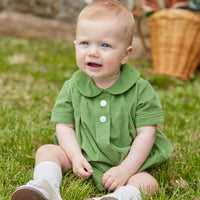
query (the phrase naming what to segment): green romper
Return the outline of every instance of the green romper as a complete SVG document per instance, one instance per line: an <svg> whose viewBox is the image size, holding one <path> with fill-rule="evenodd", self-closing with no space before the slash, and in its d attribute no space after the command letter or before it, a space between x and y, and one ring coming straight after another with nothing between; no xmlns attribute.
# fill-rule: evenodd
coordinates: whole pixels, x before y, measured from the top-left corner
<svg viewBox="0 0 200 200"><path fill-rule="evenodd" d="M102 89L97 87L89 76L79 70L75 72L73 76L70 80L66 81L56 100L52 114L51 121L60 123L75 124L76 135L82 150L82 153L91 165L94 171L92 175L97 187L100 191L105 189L101 183L101 179L105 171L106 171L113 166L119 165L126 157L136 136L136 127L140 127L144 126L153 125L164 122L163 114L160 102L157 95L151 85L146 81L140 77L140 73L132 67L125 64L121 68L122 73L117 82L107 89ZM158 129L154 145L147 159L140 168L138 172L162 163L170 157L173 151L173 147L165 135Z"/></svg>

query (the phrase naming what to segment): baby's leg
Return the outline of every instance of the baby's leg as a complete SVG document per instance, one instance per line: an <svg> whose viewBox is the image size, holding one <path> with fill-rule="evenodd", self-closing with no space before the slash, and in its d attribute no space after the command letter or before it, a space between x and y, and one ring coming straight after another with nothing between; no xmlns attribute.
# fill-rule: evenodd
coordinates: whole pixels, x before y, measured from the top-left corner
<svg viewBox="0 0 200 200"><path fill-rule="evenodd" d="M141 172L132 176L128 181L126 185L121 187L112 193L113 194L108 195L104 198L101 199L103 200L107 200L110 198L106 198L108 197L113 197L116 199L120 199L124 200L128 199L133 200L141 200L142 198L140 191L146 196L149 194L153 195L158 188L158 184L155 178L148 173L146 172Z"/></svg>
<svg viewBox="0 0 200 200"><path fill-rule="evenodd" d="M135 187L140 189L144 194L148 194L155 195L153 194L157 191L158 187L158 183L157 181L153 176L146 172L140 172L136 174L130 178L127 184L127 185L131 185Z"/></svg>
<svg viewBox="0 0 200 200"><path fill-rule="evenodd" d="M48 145L41 146L36 153L35 162L36 167L39 163L46 161L49 161L57 163L61 168L63 171L67 171L68 169L72 168L72 165L70 160L67 155L62 148L58 145L46 144Z"/></svg>
<svg viewBox="0 0 200 200"><path fill-rule="evenodd" d="M117 189L112 193L101 198L94 198L94 200L98 199L105 200L142 200L142 196L140 192L141 191L144 195L148 195L150 193L152 196L158 188L158 184L155 178L146 172L141 172L132 176L128 181L126 185L121 187Z"/></svg>
<svg viewBox="0 0 200 200"><path fill-rule="evenodd" d="M61 196L60 195L60 186L62 179L62 169L66 171L67 170L71 167L71 163L67 155L62 149L60 146L56 145L45 145L41 147L37 150L36 157L36 165L34 169L34 176L33 181L31 181L24 186L19 187L13 194L11 200L32 200L36 199L41 200L53 199L58 200L62 200Z"/></svg>

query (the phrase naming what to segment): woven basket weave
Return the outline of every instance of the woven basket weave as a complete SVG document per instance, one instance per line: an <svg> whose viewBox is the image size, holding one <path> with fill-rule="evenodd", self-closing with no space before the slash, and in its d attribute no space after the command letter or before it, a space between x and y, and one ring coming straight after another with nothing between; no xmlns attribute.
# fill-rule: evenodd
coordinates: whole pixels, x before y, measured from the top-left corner
<svg viewBox="0 0 200 200"><path fill-rule="evenodd" d="M200 61L200 16L192 12L186 10L180 9L166 9L157 12L150 16L148 20L148 24L150 28L151 44L153 64L153 74L163 74L168 75L179 78L183 80L189 80L194 72L197 66Z"/></svg>

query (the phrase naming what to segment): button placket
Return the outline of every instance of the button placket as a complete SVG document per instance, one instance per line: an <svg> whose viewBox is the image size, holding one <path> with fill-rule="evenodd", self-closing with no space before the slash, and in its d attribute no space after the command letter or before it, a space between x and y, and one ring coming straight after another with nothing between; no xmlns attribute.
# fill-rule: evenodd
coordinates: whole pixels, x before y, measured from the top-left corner
<svg viewBox="0 0 200 200"><path fill-rule="evenodd" d="M105 94L104 92L104 94L99 96L96 100L96 120L96 140L98 144L102 147L110 142L110 116L109 99L110 98L109 94Z"/></svg>
<svg viewBox="0 0 200 200"><path fill-rule="evenodd" d="M105 100L101 100L100 102L100 106L103 107L105 107L107 103L107 101ZM106 116L102 115L101 117L100 115L100 122L104 123L105 121L106 123ZM104 110L105 112L105 109Z"/></svg>

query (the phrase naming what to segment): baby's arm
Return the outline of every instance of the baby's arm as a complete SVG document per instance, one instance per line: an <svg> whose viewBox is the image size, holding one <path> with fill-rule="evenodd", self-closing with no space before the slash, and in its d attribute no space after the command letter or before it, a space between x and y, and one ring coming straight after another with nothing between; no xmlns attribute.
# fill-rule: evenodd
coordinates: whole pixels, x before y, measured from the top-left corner
<svg viewBox="0 0 200 200"><path fill-rule="evenodd" d="M74 125L70 124L57 123L56 126L56 130L59 143L59 144L61 147L65 152L69 158L72 163L73 170L74 174L85 179L89 178L90 176L93 172L92 168L88 162L84 157L82 154L80 146L78 142L74 128Z"/></svg>
<svg viewBox="0 0 200 200"><path fill-rule="evenodd" d="M155 140L156 134L156 125L151 125L153 126L148 126L140 127L136 128L137 134L137 135L127 156L122 162L119 166L113 167L104 174L102 178L102 185L106 188L110 190L114 190L126 184L129 179L134 175L144 162L147 158L151 150Z"/></svg>

